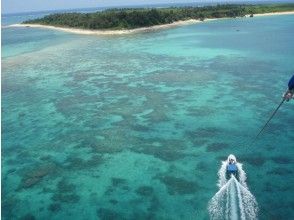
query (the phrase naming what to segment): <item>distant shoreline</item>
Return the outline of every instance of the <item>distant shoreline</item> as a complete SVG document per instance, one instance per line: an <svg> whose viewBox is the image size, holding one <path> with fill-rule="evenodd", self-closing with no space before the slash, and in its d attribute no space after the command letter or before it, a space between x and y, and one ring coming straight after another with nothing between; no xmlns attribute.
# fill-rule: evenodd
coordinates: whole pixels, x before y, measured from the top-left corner
<svg viewBox="0 0 294 220"><path fill-rule="evenodd" d="M163 29L168 28L179 26L192 24L202 22L199 20L193 19L189 19L191 20L179 21L168 24L158 25L147 27L137 28L133 29L119 30L97 30L83 29L73 28L59 27L47 25L33 24L15 24L9 26L11 27L26 27L39 28L43 28L57 30L71 33L87 35L120 35L136 33L147 32ZM214 19L206 19L209 20L216 20Z"/></svg>
<svg viewBox="0 0 294 220"><path fill-rule="evenodd" d="M273 12L269 13L255 14L253 15L258 17L261 16L265 16L280 15L289 15L294 14L294 11L286 11L282 12ZM249 16L251 15L246 15Z"/></svg>
<svg viewBox="0 0 294 220"><path fill-rule="evenodd" d="M177 21L172 23L152 26L132 29L120 30L99 30L81 29L75 28L59 27L47 25L35 24L14 24L8 26L10 27L21 27L40 28L51 29L71 33L83 35L122 35L136 33L150 32L158 30L170 28L180 26L193 24L203 22L222 19L229 19L227 18L215 18L211 19L206 19L202 21L195 19L186 20L182 21ZM253 14L254 17L278 15L287 15L294 14L294 11L287 11L285 12L277 12L258 14ZM250 17L250 15L246 15L245 17Z"/></svg>

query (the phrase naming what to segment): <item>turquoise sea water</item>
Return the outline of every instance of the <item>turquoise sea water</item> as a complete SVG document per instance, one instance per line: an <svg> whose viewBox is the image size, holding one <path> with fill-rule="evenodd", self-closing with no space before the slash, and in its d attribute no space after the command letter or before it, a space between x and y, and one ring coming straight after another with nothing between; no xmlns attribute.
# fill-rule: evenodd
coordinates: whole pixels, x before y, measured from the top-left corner
<svg viewBox="0 0 294 220"><path fill-rule="evenodd" d="M259 204L259 219L294 219L293 128L293 101L284 105L256 144L248 148L251 140L280 101L288 81L294 70L294 15L219 20L148 33L123 36L104 37L76 35L49 30L25 28L2 28L2 219L209 219L207 204L217 190L217 173L222 161L232 152L242 164L248 178L247 185ZM8 23L17 18L6 18Z"/></svg>

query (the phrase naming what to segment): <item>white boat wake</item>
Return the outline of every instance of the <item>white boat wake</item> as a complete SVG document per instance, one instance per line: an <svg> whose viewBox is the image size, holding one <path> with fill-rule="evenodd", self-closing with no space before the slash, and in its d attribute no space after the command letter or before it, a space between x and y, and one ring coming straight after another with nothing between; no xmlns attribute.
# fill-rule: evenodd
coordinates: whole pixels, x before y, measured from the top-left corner
<svg viewBox="0 0 294 220"><path fill-rule="evenodd" d="M220 169L218 174L219 176L218 185L220 188L218 192L212 198L209 203L208 208L209 213L212 220L218 220L222 219L229 220L252 220L257 219L258 207L255 197L251 193L247 188L246 179L246 174L242 168L242 164L238 163L237 162L239 182L233 174L228 181L226 177L227 161L223 161Z"/></svg>

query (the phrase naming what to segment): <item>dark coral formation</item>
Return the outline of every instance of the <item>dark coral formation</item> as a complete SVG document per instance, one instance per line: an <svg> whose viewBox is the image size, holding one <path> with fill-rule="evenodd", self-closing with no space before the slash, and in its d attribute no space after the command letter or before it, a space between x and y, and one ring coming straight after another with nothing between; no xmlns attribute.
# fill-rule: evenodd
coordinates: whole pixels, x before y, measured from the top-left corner
<svg viewBox="0 0 294 220"><path fill-rule="evenodd" d="M188 137L192 143L193 143L194 147L201 147L206 145L209 141L210 140L205 139L201 139L198 137Z"/></svg>
<svg viewBox="0 0 294 220"><path fill-rule="evenodd" d="M198 129L195 131L187 131L186 134L191 137L196 137L194 138L198 137L205 138L210 138L220 133L221 131L220 129L213 127L205 127L207 128L202 128Z"/></svg>
<svg viewBox="0 0 294 220"><path fill-rule="evenodd" d="M155 144L148 144L148 145L143 143L140 145L133 147L131 150L137 153L141 153L154 156L155 157L167 162L174 161L185 158L188 155L182 151L187 147L180 141L175 139L168 140L160 139L155 139L153 140L145 140L145 142L149 142L153 141L153 143L158 143L157 145Z"/></svg>
<svg viewBox="0 0 294 220"><path fill-rule="evenodd" d="M115 187L120 187L126 184L127 184L127 180L122 178L113 178L111 179L112 181L112 186Z"/></svg>
<svg viewBox="0 0 294 220"><path fill-rule="evenodd" d="M279 175L280 176L289 175L293 173L292 170L287 169L280 167L278 168L276 168L272 170L267 172L267 174Z"/></svg>
<svg viewBox="0 0 294 220"><path fill-rule="evenodd" d="M109 202L114 205L115 205L119 202L115 199L110 199Z"/></svg>
<svg viewBox="0 0 294 220"><path fill-rule="evenodd" d="M195 182L189 181L185 179L177 177L169 176L168 175L166 176L159 177L159 180L167 187L168 191L168 193L172 195L177 194L195 194L199 189L199 185Z"/></svg>
<svg viewBox="0 0 294 220"><path fill-rule="evenodd" d="M290 157L284 156L276 156L271 158L275 163L280 164L288 164L292 163L292 159Z"/></svg>
<svg viewBox="0 0 294 220"><path fill-rule="evenodd" d="M147 220L151 220L156 219L156 215L152 212L147 212L137 211L136 213L135 211L129 219L133 219L136 220L134 219Z"/></svg>
<svg viewBox="0 0 294 220"><path fill-rule="evenodd" d="M205 172L208 171L208 167L209 167L207 163L203 161L200 161L196 166L196 170Z"/></svg>
<svg viewBox="0 0 294 220"><path fill-rule="evenodd" d="M37 177L28 177L30 178L26 178L22 180L21 186L24 188L29 188L33 186L39 182L40 180L41 182L41 178Z"/></svg>
<svg viewBox="0 0 294 220"><path fill-rule="evenodd" d="M213 143L207 146L207 152L213 152L220 151L224 149L228 148L229 145L224 143Z"/></svg>
<svg viewBox="0 0 294 220"><path fill-rule="evenodd" d="M52 212L57 212L61 210L61 205L58 203L51 203L53 204L49 205L48 210L50 210Z"/></svg>
<svg viewBox="0 0 294 220"><path fill-rule="evenodd" d="M113 210L108 209L104 208L99 208L97 211L97 216L102 220L125 220L128 218L125 218L119 213Z"/></svg>
<svg viewBox="0 0 294 220"><path fill-rule="evenodd" d="M104 161L103 157L100 155L93 155L89 160L85 160L81 158L73 156L69 156L66 160L66 163L65 168L70 169L86 169L95 168L102 164Z"/></svg>
<svg viewBox="0 0 294 220"><path fill-rule="evenodd" d="M99 141L91 139L85 140L80 144L80 146L92 148L91 149L94 151L92 152L104 154L106 153L111 154L116 153L122 151L122 148L116 145L112 144L111 145L110 137L107 137L109 138L103 141Z"/></svg>
<svg viewBox="0 0 294 220"><path fill-rule="evenodd" d="M20 112L18 115L19 118L23 118L26 114L25 112Z"/></svg>
<svg viewBox="0 0 294 220"><path fill-rule="evenodd" d="M152 129L150 127L142 125L136 124L131 126L132 130L134 130L140 132L148 132Z"/></svg>
<svg viewBox="0 0 294 220"><path fill-rule="evenodd" d="M264 185L264 190L267 192L274 192L275 191L275 187L273 186L271 182L266 182L265 187Z"/></svg>
<svg viewBox="0 0 294 220"><path fill-rule="evenodd" d="M27 213L29 214L27 214L24 216L19 219L21 220L36 220L36 219L33 214Z"/></svg>
<svg viewBox="0 0 294 220"><path fill-rule="evenodd" d="M114 192L121 191L129 191L130 189L130 187L126 184L128 184L126 179L113 177L112 179L111 177L111 187L110 185L106 191L105 190L105 195L110 195L114 193Z"/></svg>
<svg viewBox="0 0 294 220"><path fill-rule="evenodd" d="M41 181L44 177L55 172L57 168L55 164L50 163L48 164L42 165L32 169L32 170L27 171L23 178L22 179L21 183L20 188L29 188L35 185Z"/></svg>
<svg viewBox="0 0 294 220"><path fill-rule="evenodd" d="M60 194L54 194L54 196L52 198L54 201L68 203L77 203L80 199L80 197L76 194L66 193L62 193Z"/></svg>
<svg viewBox="0 0 294 220"><path fill-rule="evenodd" d="M75 185L68 183L69 182L65 179L62 179L62 180L58 182L56 191L52 197L52 200L56 202L75 203L77 203L80 199L76 192L76 188Z"/></svg>
<svg viewBox="0 0 294 220"><path fill-rule="evenodd" d="M152 213L156 213L161 206L159 199L154 195L153 195L150 200L150 206L148 208L148 213L149 211L152 215ZM152 219L154 219L153 217Z"/></svg>
<svg viewBox="0 0 294 220"><path fill-rule="evenodd" d="M63 179L58 182L57 186L57 190L60 192L66 193L71 192L73 192L75 189L76 188L75 185L68 183L68 181L67 180L63 178Z"/></svg>
<svg viewBox="0 0 294 220"><path fill-rule="evenodd" d="M136 193L139 195L146 197L152 196L154 191L152 187L148 186L140 186L140 187L136 189Z"/></svg>
<svg viewBox="0 0 294 220"><path fill-rule="evenodd" d="M1 213L3 219L3 216L8 216L12 218L14 216L14 212L15 208L19 201L16 197L7 197L7 194L6 196L4 191L3 193L3 189L2 187L1 198Z"/></svg>
<svg viewBox="0 0 294 220"><path fill-rule="evenodd" d="M186 157L186 154L177 150L167 146L165 147L159 147L150 145L149 147L137 148L133 148L132 150L139 153L143 153L149 155L151 155L162 160L167 161L173 161L181 159Z"/></svg>
<svg viewBox="0 0 294 220"><path fill-rule="evenodd" d="M78 114L79 116L81 112L84 105L88 105L97 101L98 99L99 101L99 97L94 95L88 95L82 92L72 95L64 96L55 100L54 101L56 102L54 102L56 110L61 113L66 117L77 117Z"/></svg>
<svg viewBox="0 0 294 220"><path fill-rule="evenodd" d="M44 155L46 156L41 156L39 159L43 161L49 161L53 158L52 157L51 155Z"/></svg>
<svg viewBox="0 0 294 220"><path fill-rule="evenodd" d="M241 155L239 160L243 161L250 164L254 166L262 166L265 162L266 161L265 158L262 157L257 155L243 155L242 157Z"/></svg>
<svg viewBox="0 0 294 220"><path fill-rule="evenodd" d="M215 110L212 109L205 106L201 106L199 107L192 107L188 109L188 115L194 117L207 117L212 115L216 113Z"/></svg>

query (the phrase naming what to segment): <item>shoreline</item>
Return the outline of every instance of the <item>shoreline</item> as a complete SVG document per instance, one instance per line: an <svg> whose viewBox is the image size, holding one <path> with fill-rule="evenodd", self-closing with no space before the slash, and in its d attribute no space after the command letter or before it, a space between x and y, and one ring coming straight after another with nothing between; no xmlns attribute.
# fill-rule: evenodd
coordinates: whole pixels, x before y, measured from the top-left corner
<svg viewBox="0 0 294 220"><path fill-rule="evenodd" d="M210 19L206 19L203 21L201 21L197 19L192 19L181 21L177 21L172 23L152 26L148 27L144 27L132 29L122 30L95 30L85 29L65 27L58 27L49 25L33 24L13 24L8 26L11 27L21 27L38 28L42 28L56 30L71 33L83 35L122 35L136 33L150 32L158 30L171 28L179 26L194 24L204 22L222 19L229 19L227 18L214 18ZM287 15L294 14L294 11L288 11L284 12L276 12L260 14L253 14L253 17L269 16L278 15ZM250 15L245 15L246 18L250 17Z"/></svg>
<svg viewBox="0 0 294 220"><path fill-rule="evenodd" d="M267 16L280 15L289 15L294 14L294 11L286 11L284 12L274 12L268 13L256 14L252 14L257 17L263 16Z"/></svg>
<svg viewBox="0 0 294 220"><path fill-rule="evenodd" d="M194 19L190 19L190 20L181 21L177 21L169 24L156 25L154 26L137 28L133 29L119 30L95 30L85 29L73 28L59 27L47 25L33 24L15 24L9 26L11 27L24 27L39 28L43 28L57 30L76 34L91 35L120 35L136 33L149 32L164 29L180 26L198 23L203 21ZM217 20L215 19L206 19L205 21L213 20Z"/></svg>

